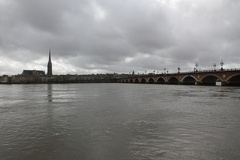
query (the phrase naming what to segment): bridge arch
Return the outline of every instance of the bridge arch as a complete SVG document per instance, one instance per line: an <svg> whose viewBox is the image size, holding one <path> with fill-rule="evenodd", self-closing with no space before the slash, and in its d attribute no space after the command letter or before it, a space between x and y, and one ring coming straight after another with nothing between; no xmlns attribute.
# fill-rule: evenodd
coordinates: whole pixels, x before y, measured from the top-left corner
<svg viewBox="0 0 240 160"><path fill-rule="evenodd" d="M148 81L149 84L154 84L155 82L156 81L152 78L149 78Z"/></svg>
<svg viewBox="0 0 240 160"><path fill-rule="evenodd" d="M216 85L217 80L218 81L221 81L222 83L222 79L216 75L212 74L211 75L207 75L203 77L200 81L202 85Z"/></svg>
<svg viewBox="0 0 240 160"><path fill-rule="evenodd" d="M140 81L140 83L146 83L146 79L144 78L143 77Z"/></svg>
<svg viewBox="0 0 240 160"><path fill-rule="evenodd" d="M160 84L165 84L166 82L166 81L163 77L159 77L157 80L157 83Z"/></svg>
<svg viewBox="0 0 240 160"><path fill-rule="evenodd" d="M139 83L139 79L135 79L135 83Z"/></svg>
<svg viewBox="0 0 240 160"><path fill-rule="evenodd" d="M178 84L179 82L179 80L175 77L171 77L170 79L169 77L168 84Z"/></svg>
<svg viewBox="0 0 240 160"><path fill-rule="evenodd" d="M227 79L227 83L229 83L226 85L233 86L240 86L240 74L236 74L232 76Z"/></svg>
<svg viewBox="0 0 240 160"><path fill-rule="evenodd" d="M133 83L133 79L130 79L129 82L132 83Z"/></svg>
<svg viewBox="0 0 240 160"><path fill-rule="evenodd" d="M181 81L183 83L181 84L188 85L195 85L197 81L197 80L194 76L190 75L186 75L188 76L183 77Z"/></svg>

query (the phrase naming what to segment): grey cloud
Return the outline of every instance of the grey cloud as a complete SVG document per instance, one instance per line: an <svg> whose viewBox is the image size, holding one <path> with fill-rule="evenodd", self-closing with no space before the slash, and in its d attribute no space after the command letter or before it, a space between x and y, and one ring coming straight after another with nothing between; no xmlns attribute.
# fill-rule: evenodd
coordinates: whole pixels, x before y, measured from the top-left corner
<svg viewBox="0 0 240 160"><path fill-rule="evenodd" d="M53 0L49 1L45 0L41 1L23 0L0 0L0 56L18 63L23 67L34 67L36 61L41 61L42 65L41 68L45 67L42 59L47 59L48 49L52 48L53 61L70 67L72 71L80 72L82 71L91 73L93 71L100 70L106 72L129 72L133 70L143 71L148 70L160 70L166 67L171 71L175 71L177 66L181 66L182 70L191 70L197 61L202 68L212 68L212 63L218 63L223 59L229 67L235 67L239 63L240 37L240 23L238 19L240 12L240 2L235 0L221 0L203 1L199 0L195 1L187 0L180 1L142 0L117 0L113 1L109 0L103 0L99 1L95 0L90 1L86 0ZM0 74L4 72L14 73L19 72L19 68L14 71L10 66L7 70L7 62L0 63ZM68 72L55 68L55 73L66 73ZM131 58L132 61L126 62L126 58Z"/></svg>

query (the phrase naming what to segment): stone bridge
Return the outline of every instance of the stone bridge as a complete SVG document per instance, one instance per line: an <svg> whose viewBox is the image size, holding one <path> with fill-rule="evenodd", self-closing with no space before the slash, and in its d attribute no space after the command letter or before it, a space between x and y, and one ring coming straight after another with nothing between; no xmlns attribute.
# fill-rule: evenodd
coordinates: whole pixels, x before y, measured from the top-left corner
<svg viewBox="0 0 240 160"><path fill-rule="evenodd" d="M240 86L240 70L234 69L236 70L221 70L215 71L217 70L208 71L188 72L179 73L167 74L159 74L139 75L133 75L125 78L121 78L117 79L117 82L122 83L139 83L160 84L173 84L194 85L212 85L233 86Z"/></svg>

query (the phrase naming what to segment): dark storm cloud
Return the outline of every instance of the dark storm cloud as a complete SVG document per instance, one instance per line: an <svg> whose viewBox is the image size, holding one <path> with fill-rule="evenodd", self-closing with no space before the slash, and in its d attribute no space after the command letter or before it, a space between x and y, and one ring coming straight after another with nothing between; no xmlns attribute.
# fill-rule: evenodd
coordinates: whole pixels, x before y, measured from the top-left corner
<svg viewBox="0 0 240 160"><path fill-rule="evenodd" d="M49 47L52 51L54 68L55 73L80 73L113 72L130 72L134 70L141 72L157 70L160 72L166 67L169 71L175 72L178 66L187 71L192 69L197 61L201 69L211 69L214 62L218 64L222 59L228 67L239 67L240 33L240 24L238 16L240 15L240 2L236 0L198 0L194 1L190 0L133 0L129 1L125 0L70 0L53 0L49 1L45 0L40 1L24 0L0 0L0 54L1 58L0 63L0 73L3 74L7 73L12 74L19 73L24 69L46 69L47 58Z"/></svg>

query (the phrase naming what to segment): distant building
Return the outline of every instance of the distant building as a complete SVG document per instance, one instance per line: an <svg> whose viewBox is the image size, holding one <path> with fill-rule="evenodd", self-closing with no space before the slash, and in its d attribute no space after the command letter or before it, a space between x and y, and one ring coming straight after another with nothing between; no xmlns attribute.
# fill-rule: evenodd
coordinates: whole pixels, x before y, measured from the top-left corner
<svg viewBox="0 0 240 160"><path fill-rule="evenodd" d="M0 83L7 83L8 81L8 76L6 75L2 75L4 76L0 76Z"/></svg>
<svg viewBox="0 0 240 160"><path fill-rule="evenodd" d="M51 55L51 50L49 50L49 59L47 69L47 74L48 76L52 76L52 68Z"/></svg>
<svg viewBox="0 0 240 160"><path fill-rule="evenodd" d="M20 75L27 76L44 76L45 74L45 72L44 71L36 70L23 70L22 74Z"/></svg>

